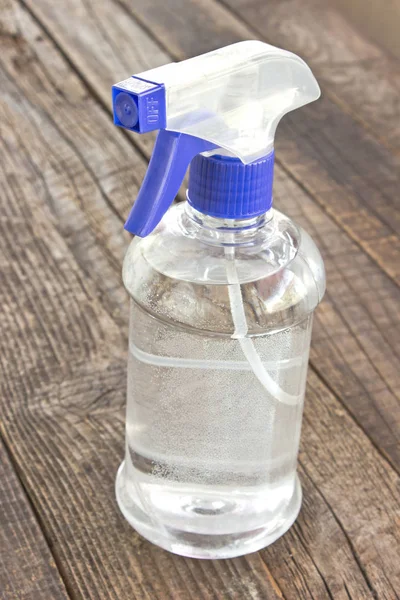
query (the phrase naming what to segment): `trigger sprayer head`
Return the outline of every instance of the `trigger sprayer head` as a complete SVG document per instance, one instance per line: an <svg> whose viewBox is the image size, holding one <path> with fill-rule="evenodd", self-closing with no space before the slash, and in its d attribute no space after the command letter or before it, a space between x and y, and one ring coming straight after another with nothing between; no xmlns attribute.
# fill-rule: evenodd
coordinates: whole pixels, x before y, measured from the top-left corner
<svg viewBox="0 0 400 600"><path fill-rule="evenodd" d="M276 128L283 114L319 98L320 89L309 67L298 56L257 40L234 44L213 52L178 63L172 63L131 77L113 86L114 124L139 133L155 130L160 130L145 179L125 227L133 233L143 236L152 231L174 199L190 163L197 154L205 152L221 153L229 156L196 159L189 189L190 202L204 211L217 210L218 215L228 218L244 217L271 205L272 199L273 149ZM264 193L269 200L261 202Z"/></svg>

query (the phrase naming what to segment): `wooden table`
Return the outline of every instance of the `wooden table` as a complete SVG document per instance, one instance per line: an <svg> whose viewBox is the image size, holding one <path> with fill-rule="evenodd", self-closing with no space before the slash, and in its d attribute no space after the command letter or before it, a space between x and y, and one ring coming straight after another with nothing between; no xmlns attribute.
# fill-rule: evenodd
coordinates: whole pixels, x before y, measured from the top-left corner
<svg viewBox="0 0 400 600"><path fill-rule="evenodd" d="M2 600L116 599L254 599L394 599L400 596L400 444L400 312L399 303L400 65L359 34L338 14L317 0L1 0L0 104L2 132L0 238L1 294L0 378L2 419L0 596ZM120 516L114 497L114 477L123 455L128 301L121 283L121 264L129 239L122 226L144 174L154 138L130 135L112 126L109 86L133 73L254 36L295 51L308 60L323 88L322 100L284 118L278 133L275 203L309 231L321 249L327 267L328 291L316 314L299 466L304 492L303 509L294 527L270 548L239 559L207 562L185 559L165 552L141 539Z"/></svg>

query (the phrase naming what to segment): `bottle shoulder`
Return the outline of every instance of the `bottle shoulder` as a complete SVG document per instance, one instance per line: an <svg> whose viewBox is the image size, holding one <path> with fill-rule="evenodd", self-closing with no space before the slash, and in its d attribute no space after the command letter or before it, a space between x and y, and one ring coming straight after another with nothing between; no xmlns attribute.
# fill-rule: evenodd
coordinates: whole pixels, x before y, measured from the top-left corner
<svg viewBox="0 0 400 600"><path fill-rule="evenodd" d="M156 317L201 330L232 334L234 328L230 308L229 287L236 283L240 285L248 325L249 333L257 335L273 329L282 329L301 321L317 306L325 291L325 274L322 260L316 245L307 233L278 211L273 211L265 225L246 237L246 232L235 237L235 244L229 244L229 238L222 232L206 231L204 227L198 228L186 221L183 205L177 205L170 210L155 231L147 238L132 240L124 261L123 274L124 284L132 298ZM235 271L232 280L232 265Z"/></svg>

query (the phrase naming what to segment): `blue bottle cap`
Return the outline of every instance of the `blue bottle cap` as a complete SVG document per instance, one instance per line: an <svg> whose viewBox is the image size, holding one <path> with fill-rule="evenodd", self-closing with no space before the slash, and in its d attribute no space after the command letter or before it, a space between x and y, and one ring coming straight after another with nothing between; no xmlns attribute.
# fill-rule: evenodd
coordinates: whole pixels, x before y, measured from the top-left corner
<svg viewBox="0 0 400 600"><path fill-rule="evenodd" d="M273 150L270 154L252 163L246 165L236 158L218 155L207 157L200 154L195 157L191 163L189 179L188 200L192 207L203 213L214 217L232 219L255 217L268 211L272 205L272 195L274 156Z"/></svg>

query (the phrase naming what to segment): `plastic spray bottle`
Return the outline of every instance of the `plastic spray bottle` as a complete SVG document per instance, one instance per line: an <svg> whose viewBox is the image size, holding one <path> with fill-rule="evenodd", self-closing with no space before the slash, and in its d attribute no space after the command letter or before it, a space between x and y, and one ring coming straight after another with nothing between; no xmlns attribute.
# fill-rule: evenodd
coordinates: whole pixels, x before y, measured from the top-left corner
<svg viewBox="0 0 400 600"><path fill-rule="evenodd" d="M301 506L301 488L296 472L313 312L324 294L325 277L322 259L310 236L287 217L272 208L273 146L276 127L284 114L317 99L321 92L309 67L296 55L255 40L236 44L178 63L173 63L133 76L113 86L114 123L138 133L159 130L149 168L125 227L135 235L124 260L123 280L131 298L126 432L126 455L117 476L116 493L121 511L132 526L147 539L175 553L198 558L226 558L252 552L273 542L293 524ZM171 207L190 163L187 201Z"/></svg>

